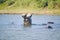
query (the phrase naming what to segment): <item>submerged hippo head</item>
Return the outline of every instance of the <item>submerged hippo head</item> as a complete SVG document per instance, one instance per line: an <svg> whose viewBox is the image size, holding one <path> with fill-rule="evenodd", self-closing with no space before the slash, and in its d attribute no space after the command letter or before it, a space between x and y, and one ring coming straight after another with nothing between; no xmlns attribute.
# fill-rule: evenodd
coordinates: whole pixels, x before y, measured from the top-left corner
<svg viewBox="0 0 60 40"><path fill-rule="evenodd" d="M24 26L30 26L32 23L31 24L32 20L31 21L32 14L23 14L22 16L24 19Z"/></svg>

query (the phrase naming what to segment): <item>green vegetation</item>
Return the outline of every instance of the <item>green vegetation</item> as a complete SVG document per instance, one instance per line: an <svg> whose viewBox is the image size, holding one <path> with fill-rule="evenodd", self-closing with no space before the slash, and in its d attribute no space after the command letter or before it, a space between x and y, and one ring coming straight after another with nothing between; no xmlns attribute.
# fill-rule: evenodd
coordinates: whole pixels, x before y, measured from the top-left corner
<svg viewBox="0 0 60 40"><path fill-rule="evenodd" d="M25 12L30 11L39 12L37 11L41 12L41 10L43 14L43 12L50 13L60 13L60 0L0 0L0 10L5 10L6 12L7 13L8 12L8 14L10 9L10 11L13 10L11 11L18 13L16 12L23 11L27 11ZM47 9L48 9L48 10L47 11ZM1 12L0 11L0 13L1 13ZM7 10L7 11L6 11L6 10Z"/></svg>
<svg viewBox="0 0 60 40"><path fill-rule="evenodd" d="M38 9L42 8L55 9L59 9L60 7L60 0L0 0L0 10L3 9Z"/></svg>

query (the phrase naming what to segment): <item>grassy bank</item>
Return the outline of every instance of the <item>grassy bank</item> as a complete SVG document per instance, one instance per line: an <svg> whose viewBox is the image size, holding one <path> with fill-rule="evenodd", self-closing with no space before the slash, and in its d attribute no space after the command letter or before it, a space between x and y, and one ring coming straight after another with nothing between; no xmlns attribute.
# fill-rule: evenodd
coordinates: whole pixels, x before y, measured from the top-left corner
<svg viewBox="0 0 60 40"><path fill-rule="evenodd" d="M60 0L0 0L0 13L11 13L9 14L14 13L27 13L40 14L56 14L60 15Z"/></svg>
<svg viewBox="0 0 60 40"><path fill-rule="evenodd" d="M60 10L58 9L54 10L56 9L50 10L52 9L42 9L40 10L0 10L0 14L18 14L27 13L38 14L43 14L54 15L60 15Z"/></svg>

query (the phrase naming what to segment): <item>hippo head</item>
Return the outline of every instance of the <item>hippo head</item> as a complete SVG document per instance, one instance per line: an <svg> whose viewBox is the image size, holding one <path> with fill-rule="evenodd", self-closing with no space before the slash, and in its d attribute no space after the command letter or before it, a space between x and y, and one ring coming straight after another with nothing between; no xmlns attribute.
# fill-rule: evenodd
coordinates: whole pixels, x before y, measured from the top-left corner
<svg viewBox="0 0 60 40"><path fill-rule="evenodd" d="M33 23L30 22L32 22L31 19L32 15L30 14L23 14L22 16L24 19L24 26L29 26Z"/></svg>

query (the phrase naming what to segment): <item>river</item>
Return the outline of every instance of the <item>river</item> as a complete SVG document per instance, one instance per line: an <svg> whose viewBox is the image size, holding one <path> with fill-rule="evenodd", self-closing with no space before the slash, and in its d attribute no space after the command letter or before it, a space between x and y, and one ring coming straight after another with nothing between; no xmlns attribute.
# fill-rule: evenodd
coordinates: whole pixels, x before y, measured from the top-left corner
<svg viewBox="0 0 60 40"><path fill-rule="evenodd" d="M56 15L32 15L32 25L27 27L24 27L23 24L23 20L22 15L14 14L0 14L0 40L60 40L60 16ZM52 26L53 29L50 29L46 27L49 25ZM54 22L54 24L47 24L48 23L49 22ZM48 25L42 25L42 24L46 24Z"/></svg>

